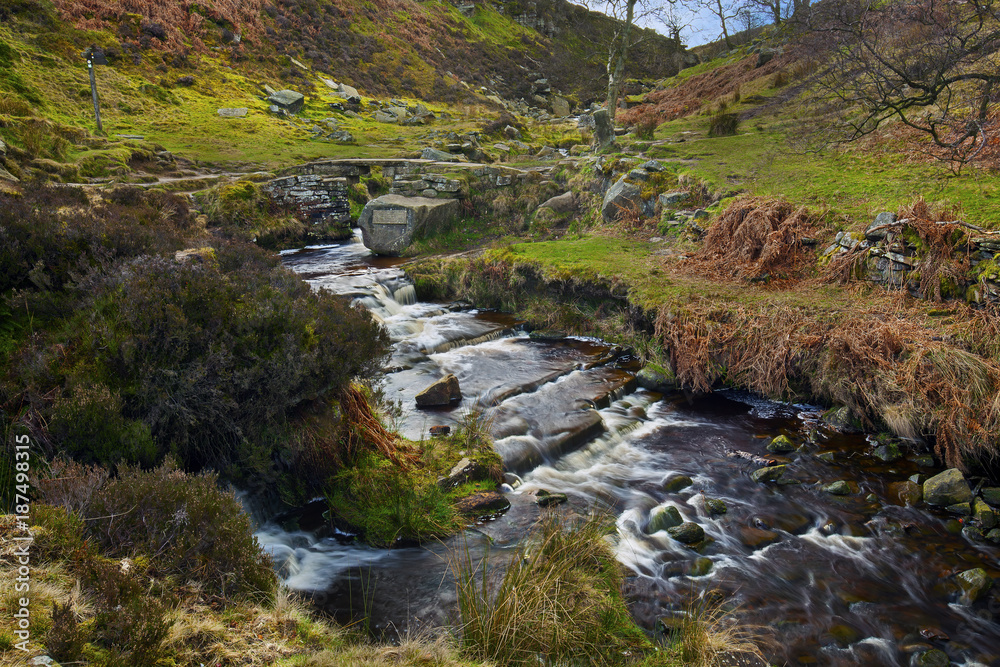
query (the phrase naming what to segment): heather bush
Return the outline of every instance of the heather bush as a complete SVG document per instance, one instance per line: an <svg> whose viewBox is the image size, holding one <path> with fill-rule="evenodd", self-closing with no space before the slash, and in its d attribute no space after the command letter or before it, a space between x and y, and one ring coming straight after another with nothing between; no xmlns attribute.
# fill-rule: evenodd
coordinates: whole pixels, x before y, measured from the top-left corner
<svg viewBox="0 0 1000 667"><path fill-rule="evenodd" d="M91 207L88 197L81 189L39 185L27 189L23 197L0 196L0 295L12 289L26 289L36 291L58 291L74 285L81 276L101 265L120 258L167 252L183 248L185 232L190 225L189 209L181 198L163 193L145 193L140 199L127 192L113 191L106 200Z"/></svg>
<svg viewBox="0 0 1000 667"><path fill-rule="evenodd" d="M346 299L312 289L284 267L263 267L258 249L224 244L217 252L218 264L235 267L228 273L211 263L193 264L158 258L123 263L104 285L96 299L90 336L80 338L111 386L121 392L124 414L146 421L161 449L176 451L186 466L196 470L208 465L224 471L236 462L236 453L243 439L255 440L270 427L283 425L292 408L329 390L345 386L353 376L376 373L387 349L388 339L366 312L351 307Z"/></svg>
<svg viewBox="0 0 1000 667"><path fill-rule="evenodd" d="M137 571L136 567L109 561L97 556L89 555L83 565L87 587L94 592L96 611L91 625L92 639L110 649L111 655L105 664L144 667L155 664L163 653L163 642L169 632L172 623L167 617L168 607L158 598L147 595L146 572ZM68 634L64 629L59 635Z"/></svg>
<svg viewBox="0 0 1000 667"><path fill-rule="evenodd" d="M276 581L269 557L262 552L252 532L250 521L233 493L220 490L215 473L186 474L169 461L148 472L132 466L121 466L118 476L103 486L92 501L88 526L103 548L103 553L114 558L128 557L137 553L149 557L151 570L159 575L175 575L196 579L208 592L228 597L263 599L274 593Z"/></svg>
<svg viewBox="0 0 1000 667"><path fill-rule="evenodd" d="M277 247L289 242L303 242L309 229L298 214L290 207L282 205L266 194L257 183L250 181L238 181L234 183L226 183L215 186L199 197L211 225L218 228L227 237L247 241L253 240L264 247Z"/></svg>
<svg viewBox="0 0 1000 667"><path fill-rule="evenodd" d="M188 470L212 467L236 482L264 478L275 481L294 467L280 452L301 406L347 386L351 378L376 373L388 348L388 339L366 312L350 307L346 299L313 290L293 273L281 267L278 257L251 244L232 240L214 240L215 247L184 261L174 259L175 251L205 240L191 241L192 219L184 200L172 195L127 187L106 192L94 203L78 188L31 187L23 198L0 197L0 298L7 323L0 330L0 350L7 362L0 371L0 406L18 406L19 418L50 457L61 451L86 463L154 465L172 451Z"/></svg>

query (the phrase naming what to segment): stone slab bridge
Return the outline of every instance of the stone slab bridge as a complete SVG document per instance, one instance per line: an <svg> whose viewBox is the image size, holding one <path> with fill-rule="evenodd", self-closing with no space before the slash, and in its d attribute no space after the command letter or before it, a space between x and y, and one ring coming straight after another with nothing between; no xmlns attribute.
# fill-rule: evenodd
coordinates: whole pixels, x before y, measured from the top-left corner
<svg viewBox="0 0 1000 667"><path fill-rule="evenodd" d="M351 220L348 193L350 187L376 171L391 182L389 195L374 200L365 207L374 214L361 216L365 244L376 253L398 255L428 225L443 225L459 213L459 202L474 193L484 193L539 180L550 167L527 169L476 163L438 161L423 159L356 159L324 159L292 167L280 172L278 177L263 184L262 189L281 203L295 206L315 224L333 222L349 224ZM373 213L379 211L401 211L397 213Z"/></svg>

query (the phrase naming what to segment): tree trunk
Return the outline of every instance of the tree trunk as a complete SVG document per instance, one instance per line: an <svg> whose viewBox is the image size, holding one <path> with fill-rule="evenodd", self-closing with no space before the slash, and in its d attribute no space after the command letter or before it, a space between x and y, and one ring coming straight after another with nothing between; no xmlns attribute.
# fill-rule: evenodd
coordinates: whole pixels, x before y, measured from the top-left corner
<svg viewBox="0 0 1000 667"><path fill-rule="evenodd" d="M638 0L627 0L625 20L621 29L620 37L617 41L609 57L608 66L609 83L608 87L607 110L611 121L613 122L616 114L630 42L630 33L634 17L634 8Z"/></svg>
<svg viewBox="0 0 1000 667"><path fill-rule="evenodd" d="M716 0L717 15L720 20L722 32L723 34L727 50L732 50L731 40L727 30L726 11L722 4L722 0Z"/></svg>

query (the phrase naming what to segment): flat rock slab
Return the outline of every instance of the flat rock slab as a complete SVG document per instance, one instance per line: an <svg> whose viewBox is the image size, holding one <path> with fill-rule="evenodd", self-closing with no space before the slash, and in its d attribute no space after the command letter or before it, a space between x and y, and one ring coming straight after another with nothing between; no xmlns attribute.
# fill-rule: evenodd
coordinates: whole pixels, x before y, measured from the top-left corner
<svg viewBox="0 0 1000 667"><path fill-rule="evenodd" d="M416 237L422 234L430 235L451 221L459 212L459 204L457 199L450 199L419 197L407 197L396 195L383 195L367 203L357 223L362 230L363 244L378 255L398 256L406 250Z"/></svg>
<svg viewBox="0 0 1000 667"><path fill-rule="evenodd" d="M246 108L219 108L217 111L218 115L222 117L237 118L245 118L249 110Z"/></svg>
<svg viewBox="0 0 1000 667"><path fill-rule="evenodd" d="M541 515L541 509L531 494L509 493L504 496L510 502L510 507L506 513L492 521L476 526L475 530L491 539L496 546L508 546L516 544L530 533L531 529L538 521Z"/></svg>
<svg viewBox="0 0 1000 667"><path fill-rule="evenodd" d="M304 107L304 95L295 91L289 90L281 90L270 95L267 99L271 104L277 106L289 113L298 113Z"/></svg>

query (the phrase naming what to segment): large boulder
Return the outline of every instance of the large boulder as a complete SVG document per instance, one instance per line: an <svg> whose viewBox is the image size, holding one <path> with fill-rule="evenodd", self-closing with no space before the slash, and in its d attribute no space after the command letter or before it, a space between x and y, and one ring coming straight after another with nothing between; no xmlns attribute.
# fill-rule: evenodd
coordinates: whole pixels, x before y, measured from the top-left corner
<svg viewBox="0 0 1000 667"><path fill-rule="evenodd" d="M448 374L420 392L415 397L417 407L431 407L446 406L455 401L461 400L462 396L457 377L452 374Z"/></svg>
<svg viewBox="0 0 1000 667"><path fill-rule="evenodd" d="M443 162L450 162L457 161L457 156L453 154L430 147L426 147L421 152L421 159Z"/></svg>
<svg viewBox="0 0 1000 667"><path fill-rule="evenodd" d="M351 103L361 103L361 96L358 89L340 82L337 87L337 91L342 98Z"/></svg>
<svg viewBox="0 0 1000 667"><path fill-rule="evenodd" d="M391 256L398 256L407 249L416 237L423 234L429 234L446 225L459 214L459 204L457 199L417 197L406 197L398 195L384 195L370 201L365 205L358 222L362 235L364 245L377 254Z"/></svg>
<svg viewBox="0 0 1000 667"><path fill-rule="evenodd" d="M270 94L267 99L271 104L288 113L298 113L304 107L304 95L295 91L285 89Z"/></svg>
<svg viewBox="0 0 1000 667"><path fill-rule="evenodd" d="M558 117L562 117L569 116L571 111L569 102L564 98L558 96L554 96L551 101L553 114Z"/></svg>
<svg viewBox="0 0 1000 667"><path fill-rule="evenodd" d="M948 506L970 502L973 496L967 482L959 469L951 468L923 482L923 494L925 502L931 505L940 506Z"/></svg>
<svg viewBox="0 0 1000 667"><path fill-rule="evenodd" d="M575 195L570 191L551 198L542 203L538 208L549 208L558 213L569 213L575 211L577 207Z"/></svg>
<svg viewBox="0 0 1000 667"><path fill-rule="evenodd" d="M643 209L643 201L640 188L636 184L627 182L624 176L613 185L607 191L601 207L602 218L609 223L616 221L621 215L623 209Z"/></svg>
<svg viewBox="0 0 1000 667"><path fill-rule="evenodd" d="M603 109L599 109L593 113L594 129L594 141L595 147L599 150L604 149L614 143L615 139L615 134L613 124L607 110Z"/></svg>

